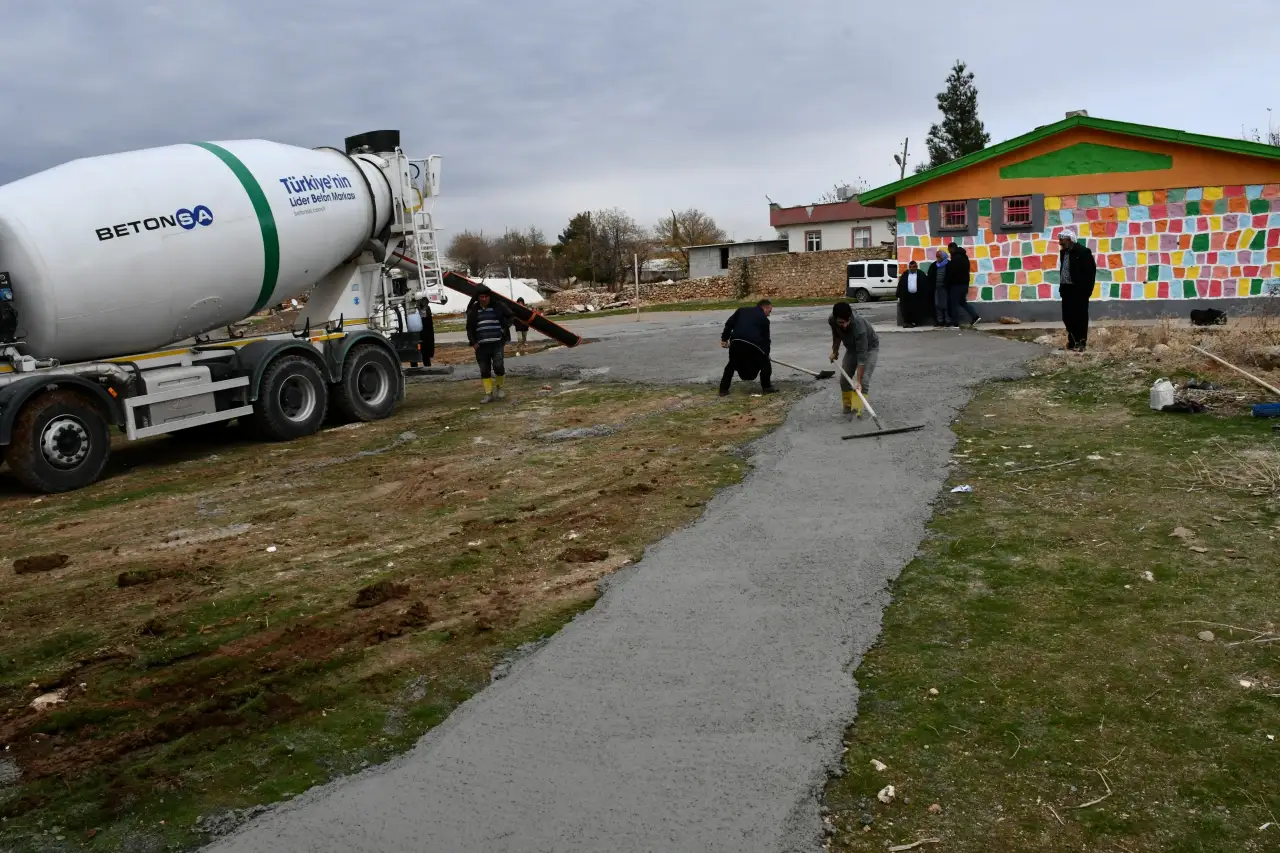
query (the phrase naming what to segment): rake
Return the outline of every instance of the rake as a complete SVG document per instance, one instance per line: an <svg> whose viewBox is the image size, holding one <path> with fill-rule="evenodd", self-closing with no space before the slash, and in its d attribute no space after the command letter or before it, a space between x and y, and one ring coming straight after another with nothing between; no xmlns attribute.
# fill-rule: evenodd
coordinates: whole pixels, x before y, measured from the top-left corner
<svg viewBox="0 0 1280 853"><path fill-rule="evenodd" d="M772 358L769 360L777 365L789 368L793 370L813 376L816 380L822 380L829 379L835 376L835 372L831 370L827 370L816 372Z"/></svg>
<svg viewBox="0 0 1280 853"><path fill-rule="evenodd" d="M841 440L848 440L874 436L876 437L916 431L923 429L924 424L889 429L884 428L869 402L841 366L839 371L848 384L852 387L875 424L876 431L843 436Z"/></svg>

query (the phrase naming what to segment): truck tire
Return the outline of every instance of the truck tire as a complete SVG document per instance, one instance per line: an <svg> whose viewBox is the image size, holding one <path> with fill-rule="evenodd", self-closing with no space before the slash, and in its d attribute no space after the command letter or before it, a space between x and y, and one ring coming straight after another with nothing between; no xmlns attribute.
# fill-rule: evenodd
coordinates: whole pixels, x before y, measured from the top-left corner
<svg viewBox="0 0 1280 853"><path fill-rule="evenodd" d="M109 425L97 405L80 393L70 390L56 390L36 396L26 403L15 421L8 451L9 466L15 477L27 488L43 493L55 493L75 490L95 482L102 473L110 453Z"/></svg>
<svg viewBox="0 0 1280 853"><path fill-rule="evenodd" d="M856 302L861 303L866 303L872 300L871 294L866 288L857 288L854 292L853 297Z"/></svg>
<svg viewBox="0 0 1280 853"><path fill-rule="evenodd" d="M323 424L328 404L328 388L320 371L312 361L301 355L283 355L271 363L263 374L252 420L255 433L268 440L286 441L314 434Z"/></svg>
<svg viewBox="0 0 1280 853"><path fill-rule="evenodd" d="M381 420L391 415L397 404L397 375L401 367L386 350L374 344L356 345L348 354L343 365L341 381L334 386L334 400L337 415L348 422Z"/></svg>

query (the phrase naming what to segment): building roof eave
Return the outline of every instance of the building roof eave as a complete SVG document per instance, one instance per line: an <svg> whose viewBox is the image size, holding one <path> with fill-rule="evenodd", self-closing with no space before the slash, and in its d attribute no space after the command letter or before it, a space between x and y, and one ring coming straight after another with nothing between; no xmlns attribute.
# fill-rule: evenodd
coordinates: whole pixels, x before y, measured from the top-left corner
<svg viewBox="0 0 1280 853"><path fill-rule="evenodd" d="M997 157L1073 128L1082 127L1155 141L1179 144L1270 159L1280 159L1280 148L1263 143L1197 134L1171 129L1079 115L1075 115L1054 123L1037 128L1030 132L923 172L859 194L863 204L887 203L897 207L896 195L904 191Z"/></svg>

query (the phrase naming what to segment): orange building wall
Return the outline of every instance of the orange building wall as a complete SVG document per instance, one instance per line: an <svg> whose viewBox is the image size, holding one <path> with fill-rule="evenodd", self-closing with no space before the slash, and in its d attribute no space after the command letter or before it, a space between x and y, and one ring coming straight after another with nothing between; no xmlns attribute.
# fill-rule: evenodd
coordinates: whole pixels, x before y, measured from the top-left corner
<svg viewBox="0 0 1280 853"><path fill-rule="evenodd" d="M896 203L899 207L955 199L985 198L1027 194L1063 195L1189 187L1280 183L1280 162L1129 136L1086 128L1075 128L975 166L898 193ZM1001 168L1074 145L1085 142L1172 155L1173 167L1166 170L1042 178L1002 179L999 173Z"/></svg>

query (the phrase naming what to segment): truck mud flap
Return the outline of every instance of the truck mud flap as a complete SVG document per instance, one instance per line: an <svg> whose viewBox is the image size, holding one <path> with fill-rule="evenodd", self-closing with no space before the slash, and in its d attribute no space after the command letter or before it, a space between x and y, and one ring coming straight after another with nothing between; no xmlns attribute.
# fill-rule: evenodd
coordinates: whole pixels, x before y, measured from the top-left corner
<svg viewBox="0 0 1280 853"><path fill-rule="evenodd" d="M501 305L505 306L518 321L528 324L530 328L570 348L575 347L582 343L582 338L569 330L551 320L537 310L518 303L492 290L491 298ZM443 285L473 298L481 285L457 273L449 272L443 276Z"/></svg>

